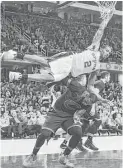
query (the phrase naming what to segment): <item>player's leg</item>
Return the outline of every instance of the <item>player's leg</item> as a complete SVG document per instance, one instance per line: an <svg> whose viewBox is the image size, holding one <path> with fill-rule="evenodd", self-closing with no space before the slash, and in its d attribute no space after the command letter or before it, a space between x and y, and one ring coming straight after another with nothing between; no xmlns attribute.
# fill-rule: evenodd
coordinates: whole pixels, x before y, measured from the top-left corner
<svg viewBox="0 0 123 168"><path fill-rule="evenodd" d="M69 140L71 136L70 134L69 136L68 132L63 142L61 143L60 148L65 149L67 145L67 143Z"/></svg>
<svg viewBox="0 0 123 168"><path fill-rule="evenodd" d="M52 115L48 116L47 117L47 118L42 128L42 131L40 135L39 133L38 139L37 137L36 143L33 149L32 154L25 159L23 165L26 167L30 167L31 165L31 167L35 166L36 156L40 149L43 145L45 141L45 140L49 140L60 126L60 125L62 121L59 117Z"/></svg>
<svg viewBox="0 0 123 168"><path fill-rule="evenodd" d="M82 137L86 134L86 132L89 126L89 120L83 119L81 119L82 124L81 128L82 126ZM81 139L78 144L76 148L77 150L85 152L86 151L88 150L84 147L83 140L81 137Z"/></svg>
<svg viewBox="0 0 123 168"><path fill-rule="evenodd" d="M68 167L69 168L73 168L74 166L74 165L70 163L68 159L68 155L70 155L70 153L71 153L73 149L75 149L78 143L81 139L82 135L82 131L81 126L80 124L74 124L73 118L71 117L70 119L63 123L62 127L65 131L69 131L68 132L71 136L70 140L69 141L68 145L65 149L63 153L61 155L59 159L59 162L64 165Z"/></svg>
<svg viewBox="0 0 123 168"><path fill-rule="evenodd" d="M83 137L85 133L89 126L89 120L82 119L81 122L82 120L82 135ZM78 144L76 148L77 150L82 151L87 151L83 144L83 140L82 137ZM70 134L69 136L68 132L65 139L60 146L63 150L64 149L68 146L65 144L67 144L71 136Z"/></svg>
<svg viewBox="0 0 123 168"><path fill-rule="evenodd" d="M97 133L97 131L102 122L98 114L97 114L92 118L94 118L92 124L91 123L87 130L87 134L88 136L87 140L86 140L84 145L88 148L92 150L98 150L98 148L94 145L93 140L93 135Z"/></svg>

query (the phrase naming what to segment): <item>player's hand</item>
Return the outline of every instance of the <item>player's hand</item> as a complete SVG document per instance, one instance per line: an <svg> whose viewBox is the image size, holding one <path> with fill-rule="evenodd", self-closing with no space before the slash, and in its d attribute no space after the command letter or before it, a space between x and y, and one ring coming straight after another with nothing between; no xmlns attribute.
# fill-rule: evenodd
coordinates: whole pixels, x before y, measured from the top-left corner
<svg viewBox="0 0 123 168"><path fill-rule="evenodd" d="M18 72L11 72L10 70L9 75L9 81L17 80L17 81L21 79L22 79L22 74Z"/></svg>
<svg viewBox="0 0 123 168"><path fill-rule="evenodd" d="M73 116L74 122L74 123L78 123L82 125L81 120L80 122L81 118L86 111L87 110L81 109L83 110L77 110L74 114L74 118Z"/></svg>
<svg viewBox="0 0 123 168"><path fill-rule="evenodd" d="M113 102L106 99L103 99L102 103L107 104L111 106L115 105L113 103Z"/></svg>
<svg viewBox="0 0 123 168"><path fill-rule="evenodd" d="M5 61L11 60L15 60L17 56L17 52L12 50L10 50L8 51L3 53L2 56L2 60Z"/></svg>
<svg viewBox="0 0 123 168"><path fill-rule="evenodd" d="M79 117L75 116L73 117L74 123L75 124L83 125L82 124L82 123Z"/></svg>
<svg viewBox="0 0 123 168"><path fill-rule="evenodd" d="M110 101L107 103L111 106L114 106L114 103L111 101Z"/></svg>
<svg viewBox="0 0 123 168"><path fill-rule="evenodd" d="M16 51L10 50L8 51L3 53L2 56L2 60L5 61L14 60L19 59L23 59L24 55L24 54L19 52L17 53Z"/></svg>

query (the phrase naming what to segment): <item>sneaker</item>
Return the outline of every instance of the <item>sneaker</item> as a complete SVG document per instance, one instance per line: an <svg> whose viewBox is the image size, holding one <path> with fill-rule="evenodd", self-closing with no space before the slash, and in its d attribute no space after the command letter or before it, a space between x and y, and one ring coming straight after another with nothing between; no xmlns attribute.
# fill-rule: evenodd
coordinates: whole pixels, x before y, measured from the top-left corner
<svg viewBox="0 0 123 168"><path fill-rule="evenodd" d="M100 150L94 145L92 140L87 139L85 143L84 142L84 146L94 151Z"/></svg>
<svg viewBox="0 0 123 168"><path fill-rule="evenodd" d="M23 166L26 167L31 167L29 168L34 167L35 167L36 160L36 156L32 155L28 156L27 156L23 163Z"/></svg>
<svg viewBox="0 0 123 168"><path fill-rule="evenodd" d="M60 163L66 167L64 168L74 168L74 165L73 164L69 162L68 158L69 157L62 154L59 159L59 163Z"/></svg>
<svg viewBox="0 0 123 168"><path fill-rule="evenodd" d="M64 142L60 145L61 150L62 149L65 149L67 146Z"/></svg>
<svg viewBox="0 0 123 168"><path fill-rule="evenodd" d="M80 141L77 146L76 149L80 151L86 152L88 150L83 146L82 141Z"/></svg>

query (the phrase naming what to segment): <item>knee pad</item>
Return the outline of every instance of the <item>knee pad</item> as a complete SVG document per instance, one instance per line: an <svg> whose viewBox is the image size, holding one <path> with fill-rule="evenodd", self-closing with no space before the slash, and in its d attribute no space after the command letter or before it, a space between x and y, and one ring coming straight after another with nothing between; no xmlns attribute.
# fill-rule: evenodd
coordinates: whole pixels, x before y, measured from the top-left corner
<svg viewBox="0 0 123 168"><path fill-rule="evenodd" d="M82 128L78 126L73 126L75 127L71 127L68 131L69 134L74 136L74 135L80 138L82 137Z"/></svg>

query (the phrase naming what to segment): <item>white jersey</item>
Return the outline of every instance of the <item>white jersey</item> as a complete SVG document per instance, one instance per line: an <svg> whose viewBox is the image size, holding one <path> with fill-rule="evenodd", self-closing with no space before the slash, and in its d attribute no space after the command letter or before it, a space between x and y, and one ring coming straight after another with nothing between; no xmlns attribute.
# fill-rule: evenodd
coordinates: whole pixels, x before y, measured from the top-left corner
<svg viewBox="0 0 123 168"><path fill-rule="evenodd" d="M73 58L72 66L71 71L72 76L75 77L76 77L81 74L90 73L96 70L100 69L100 52L98 51L88 50L83 51L82 53L74 55Z"/></svg>
<svg viewBox="0 0 123 168"><path fill-rule="evenodd" d="M98 51L94 51L89 49L87 50L86 50L81 53L73 54L74 55L69 55L64 57L64 55L62 58L58 58L54 60L49 63L51 68L51 70L53 74L55 81L59 81L63 79L71 73L73 77L76 77L81 74L90 73L96 70L100 69L100 64L99 60L100 56L100 52Z"/></svg>

